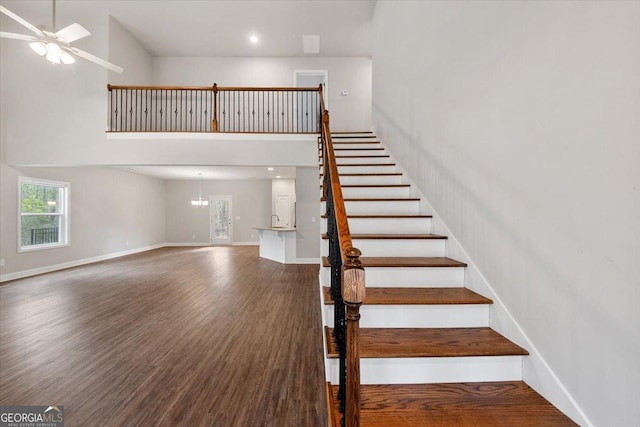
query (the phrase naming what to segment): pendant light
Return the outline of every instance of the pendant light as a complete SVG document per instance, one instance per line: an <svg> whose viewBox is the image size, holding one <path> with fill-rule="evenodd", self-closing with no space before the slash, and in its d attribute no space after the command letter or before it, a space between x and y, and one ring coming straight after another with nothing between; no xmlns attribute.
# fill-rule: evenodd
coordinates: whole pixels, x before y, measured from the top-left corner
<svg viewBox="0 0 640 427"><path fill-rule="evenodd" d="M202 181L200 178L199 185L199 196L197 200L191 200L191 205L195 207L205 207L209 204L208 200L202 200ZM201 178L202 173L198 173L199 177Z"/></svg>

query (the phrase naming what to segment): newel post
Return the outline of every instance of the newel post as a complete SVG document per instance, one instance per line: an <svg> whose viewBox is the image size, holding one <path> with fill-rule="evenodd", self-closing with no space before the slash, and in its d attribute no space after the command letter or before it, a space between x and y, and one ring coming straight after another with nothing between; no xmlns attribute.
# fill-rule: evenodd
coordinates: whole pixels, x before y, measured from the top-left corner
<svg viewBox="0 0 640 427"><path fill-rule="evenodd" d="M355 248L351 248L346 251L347 259L343 266L343 299L346 306L347 337L346 350L346 402L344 416L344 427L360 427L360 376L359 333L360 306L365 298L365 274L360 258L361 252Z"/></svg>
<svg viewBox="0 0 640 427"><path fill-rule="evenodd" d="M212 131L214 132L218 132L218 104L217 100L218 94L218 90L217 83L213 83L213 110L212 127Z"/></svg>

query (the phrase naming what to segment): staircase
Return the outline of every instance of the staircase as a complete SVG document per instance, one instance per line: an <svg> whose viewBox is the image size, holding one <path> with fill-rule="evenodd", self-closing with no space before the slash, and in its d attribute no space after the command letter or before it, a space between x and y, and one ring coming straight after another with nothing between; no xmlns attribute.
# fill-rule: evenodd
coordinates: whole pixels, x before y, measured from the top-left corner
<svg viewBox="0 0 640 427"><path fill-rule="evenodd" d="M431 216L422 213L420 203L386 151L371 133L333 133L332 137L353 245L362 251L361 260L366 272L366 297L360 311L361 423L362 427L442 426L574 426L573 422L522 381L522 363L528 352L489 327L489 307L493 301L464 287L465 263L446 257L446 236L431 234ZM330 322L333 317L333 305L328 286L330 279L327 236L323 234L322 245L323 262L321 276L324 313L330 425L338 427L341 419L336 398L338 379L338 358Z"/></svg>

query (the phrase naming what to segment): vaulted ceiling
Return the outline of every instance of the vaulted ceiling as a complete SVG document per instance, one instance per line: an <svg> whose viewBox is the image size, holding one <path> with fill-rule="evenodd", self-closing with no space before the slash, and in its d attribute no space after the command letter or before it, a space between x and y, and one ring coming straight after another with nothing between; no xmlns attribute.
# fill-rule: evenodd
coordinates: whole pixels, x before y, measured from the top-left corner
<svg viewBox="0 0 640 427"><path fill-rule="evenodd" d="M330 57L371 56L370 41L371 19L376 0L256 0L252 1L236 0L184 0L180 1L118 0L57 0L57 27L61 28L76 21L82 24L82 17L100 13L111 15L133 34L153 56L172 57L264 56L271 57L316 56ZM1 4L36 25L43 24L51 26L52 0L2 0ZM320 35L320 54L303 54L302 35ZM260 41L255 45L248 42L251 35L257 35Z"/></svg>

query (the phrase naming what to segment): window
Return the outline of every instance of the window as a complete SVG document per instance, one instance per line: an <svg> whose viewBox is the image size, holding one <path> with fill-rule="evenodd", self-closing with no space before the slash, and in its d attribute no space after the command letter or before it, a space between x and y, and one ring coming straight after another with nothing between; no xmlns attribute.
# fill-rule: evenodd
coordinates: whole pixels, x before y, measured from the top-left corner
<svg viewBox="0 0 640 427"><path fill-rule="evenodd" d="M18 205L19 209L18 228L19 251L43 249L68 245L68 214L69 184L65 183L24 177L19 177L18 186Z"/></svg>

